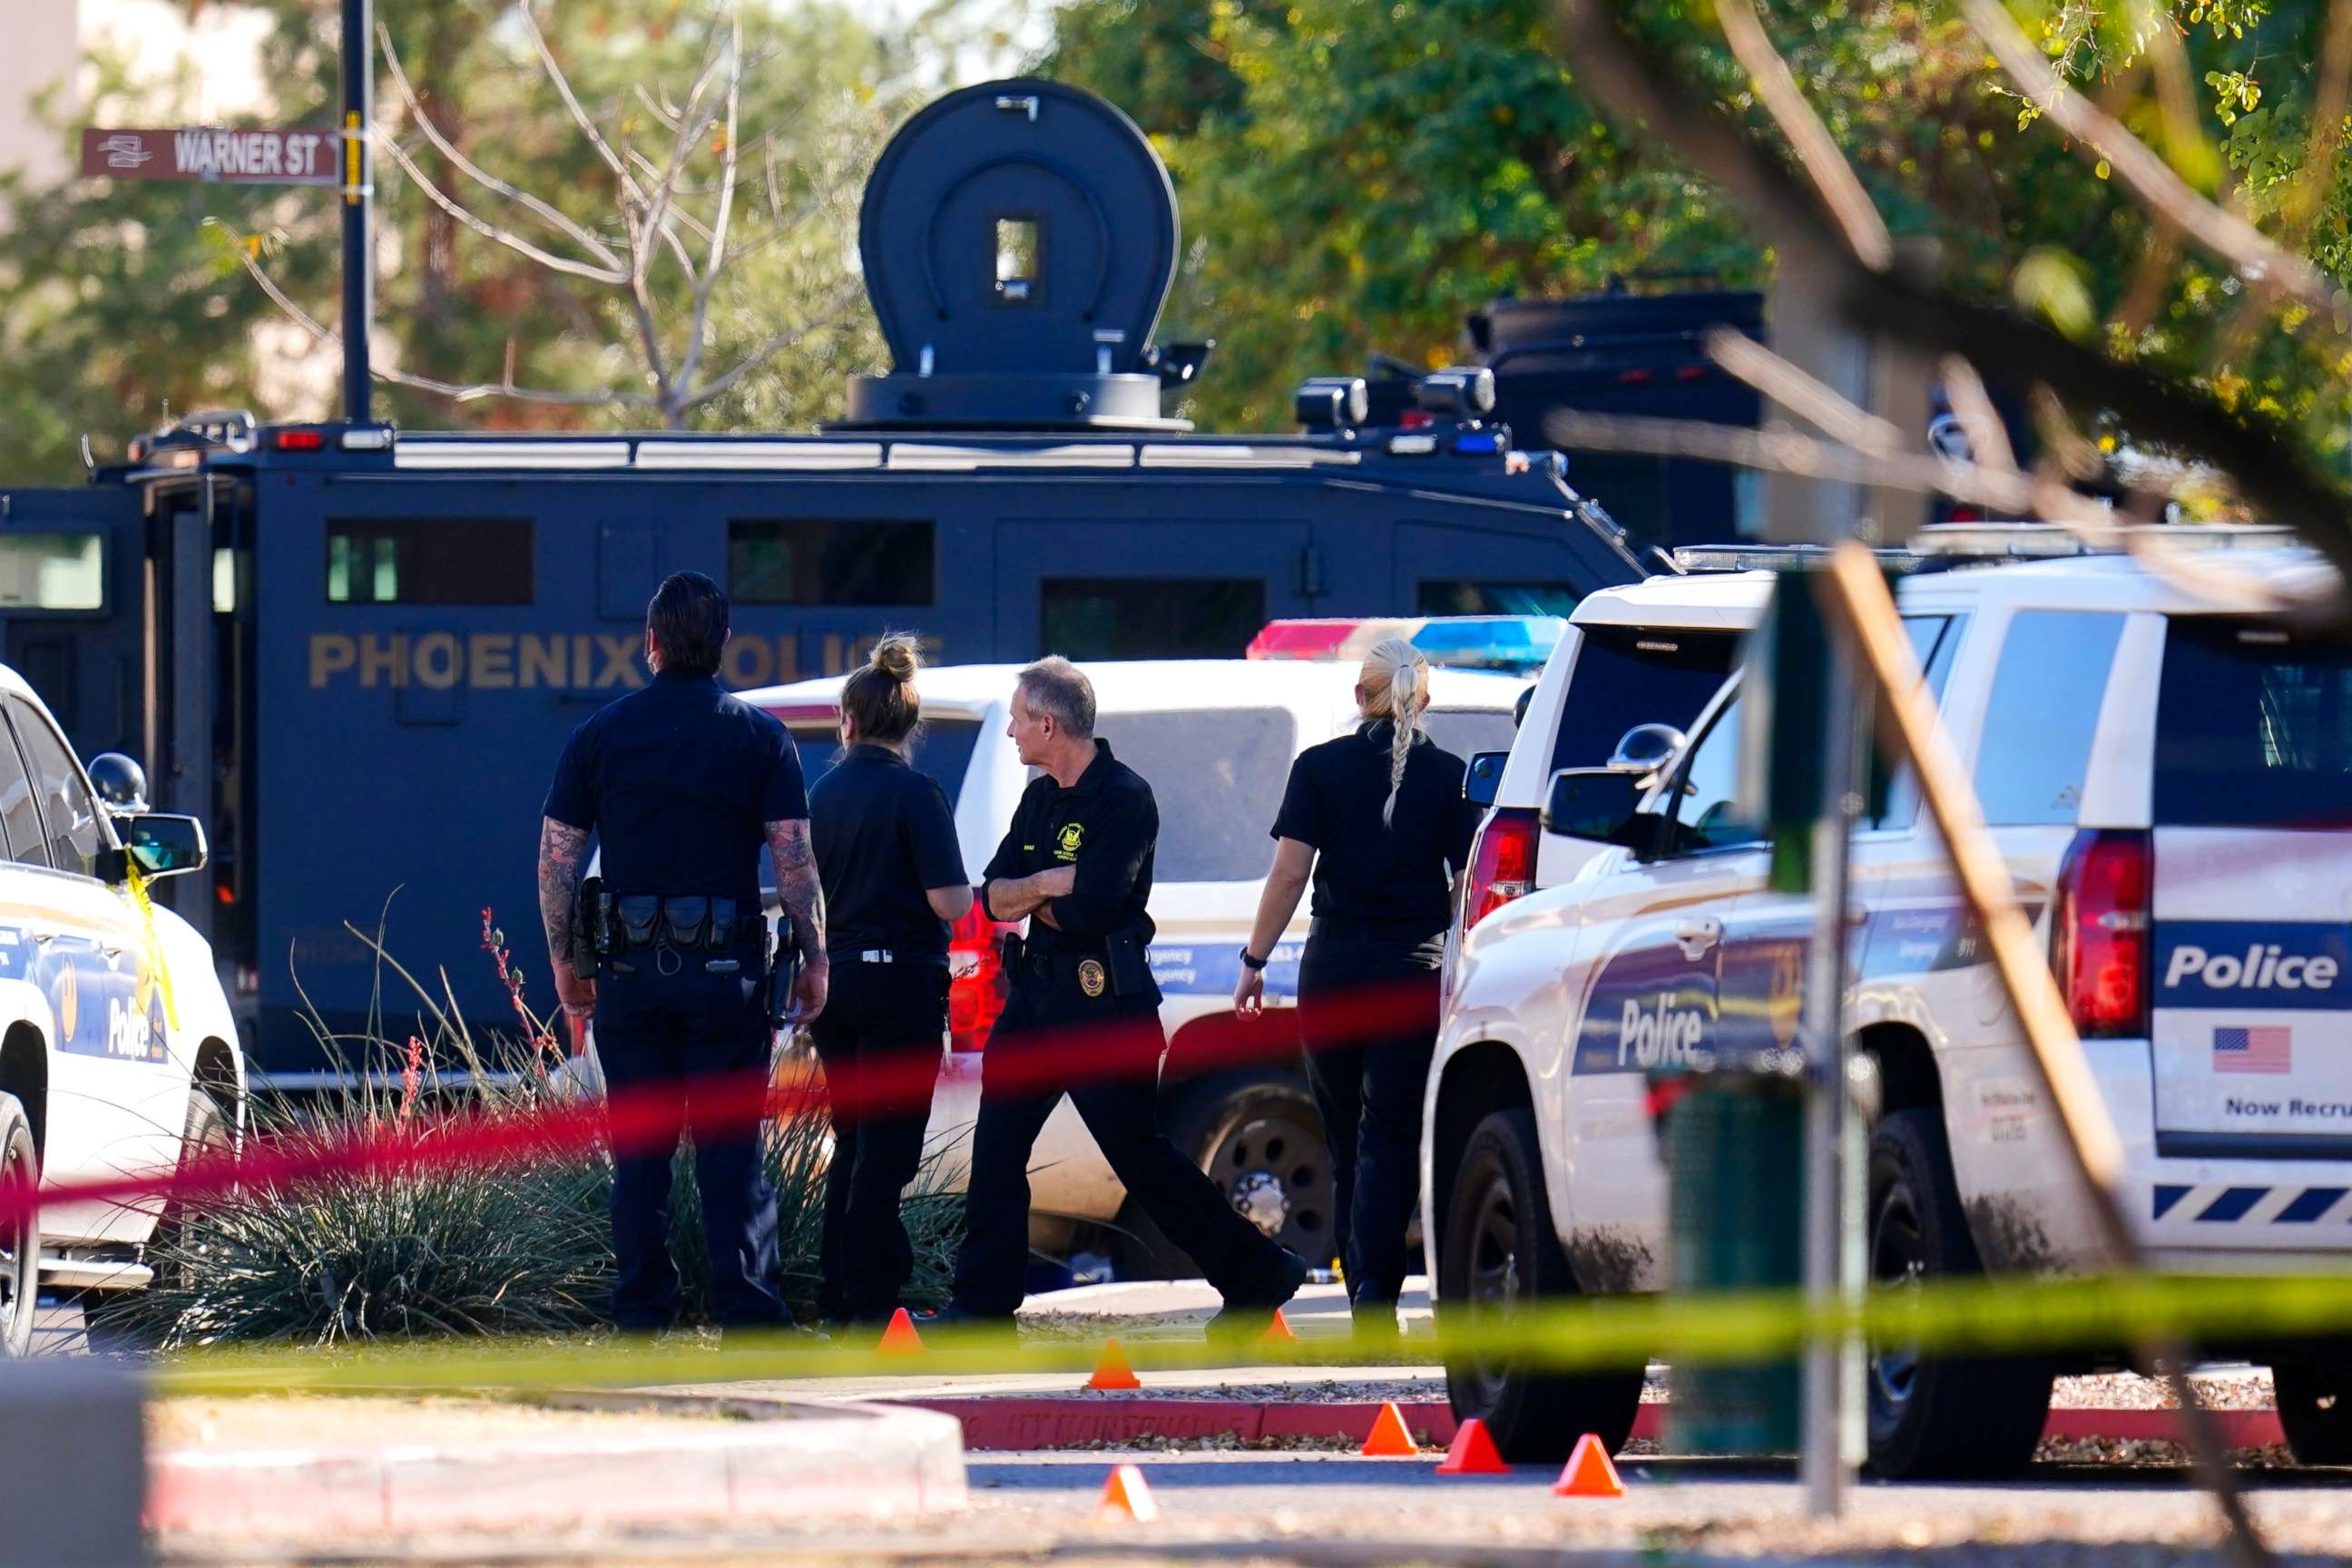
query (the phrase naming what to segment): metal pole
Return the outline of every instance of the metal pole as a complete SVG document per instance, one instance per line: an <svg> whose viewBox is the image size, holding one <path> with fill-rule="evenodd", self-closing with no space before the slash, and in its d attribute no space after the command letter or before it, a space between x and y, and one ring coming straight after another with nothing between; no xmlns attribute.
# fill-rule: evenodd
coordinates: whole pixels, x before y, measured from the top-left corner
<svg viewBox="0 0 2352 1568"><path fill-rule="evenodd" d="M1845 1133L1848 1051L1843 1019L1850 881L1850 827L1858 805L1858 735L1854 658L1842 637L1831 642L1821 815L1813 828L1813 931L1802 991L1802 1031L1808 1053L1802 1272L1804 1287L1816 1310L1829 1309L1844 1293L1847 1255ZM1810 1342L1804 1358L1801 1472L1812 1516L1833 1519L1841 1510L1848 1468L1846 1374L1850 1346L1843 1341L1823 1339ZM1782 591L1811 592L1807 577L1791 574Z"/></svg>
<svg viewBox="0 0 2352 1568"><path fill-rule="evenodd" d="M343 342L344 410L347 421L370 423L372 384L369 346L373 289L371 161L366 138L372 120L373 0L342 0L341 90L343 111L343 173L341 338Z"/></svg>

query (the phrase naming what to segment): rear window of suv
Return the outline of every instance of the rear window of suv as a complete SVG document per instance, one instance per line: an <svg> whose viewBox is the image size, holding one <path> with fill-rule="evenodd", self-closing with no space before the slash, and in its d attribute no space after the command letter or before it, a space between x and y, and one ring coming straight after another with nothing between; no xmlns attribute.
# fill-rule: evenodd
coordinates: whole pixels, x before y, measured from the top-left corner
<svg viewBox="0 0 2352 1568"><path fill-rule="evenodd" d="M1581 626L1581 638L1554 742L1550 771L1604 765L1625 732L1640 724L1656 722L1686 731L1736 664L1738 639L1734 634L1610 626Z"/></svg>
<svg viewBox="0 0 2352 1568"><path fill-rule="evenodd" d="M956 802L981 731L980 721L965 718L927 721L919 734L911 758L912 764L940 783L952 808ZM795 720L786 725L795 742L805 785L812 787L833 768L841 752L837 728L834 724ZM763 852L760 858L760 880L763 892L772 892L775 885L772 858Z"/></svg>
<svg viewBox="0 0 2352 1568"><path fill-rule="evenodd" d="M1265 877L1272 862L1273 845L1267 835L1276 815L1297 749L1297 726L1286 709L1262 708L1099 714L1096 732L1109 742L1117 757L1141 775L1153 789L1160 818L1154 872L1157 883L1257 880Z"/></svg>
<svg viewBox="0 0 2352 1568"><path fill-rule="evenodd" d="M2352 644L2292 634L2272 623L2200 616L2171 618L2168 628L2160 684L2151 802L2156 824L2167 826L2340 827L2352 823Z"/></svg>

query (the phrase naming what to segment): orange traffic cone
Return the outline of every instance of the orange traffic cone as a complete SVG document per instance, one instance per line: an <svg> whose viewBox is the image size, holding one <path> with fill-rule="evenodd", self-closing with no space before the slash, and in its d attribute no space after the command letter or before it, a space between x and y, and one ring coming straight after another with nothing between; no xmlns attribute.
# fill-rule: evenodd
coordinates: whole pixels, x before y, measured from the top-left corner
<svg viewBox="0 0 2352 1568"><path fill-rule="evenodd" d="M1276 1308L1268 1325L1259 1337L1259 1343L1297 1342L1298 1337L1288 1324L1282 1309Z"/></svg>
<svg viewBox="0 0 2352 1568"><path fill-rule="evenodd" d="M1436 1474L1449 1476L1509 1473L1509 1468L1501 1458L1481 1419L1473 1417L1463 1421L1444 1460L1437 1468Z"/></svg>
<svg viewBox="0 0 2352 1568"><path fill-rule="evenodd" d="M1139 1523L1151 1523L1160 1518L1157 1504L1140 1469L1132 1464L1116 1466L1108 1478L1100 1506L1100 1512L1112 1516L1122 1515Z"/></svg>
<svg viewBox="0 0 2352 1568"><path fill-rule="evenodd" d="M896 1310L875 1348L877 1354L891 1355L920 1355L926 1348L907 1310L902 1307Z"/></svg>
<svg viewBox="0 0 2352 1568"><path fill-rule="evenodd" d="M1139 1389L1142 1386L1116 1338L1107 1340L1096 1368L1086 1385L1088 1390L1101 1391Z"/></svg>
<svg viewBox="0 0 2352 1568"><path fill-rule="evenodd" d="M1565 1497L1621 1498L1626 1494L1608 1453L1593 1433L1580 1436L1568 1462L1553 1489L1554 1495Z"/></svg>
<svg viewBox="0 0 2352 1568"><path fill-rule="evenodd" d="M1360 1454L1364 1457L1413 1457L1421 1453L1405 1424L1399 1405L1392 1401L1384 1404Z"/></svg>

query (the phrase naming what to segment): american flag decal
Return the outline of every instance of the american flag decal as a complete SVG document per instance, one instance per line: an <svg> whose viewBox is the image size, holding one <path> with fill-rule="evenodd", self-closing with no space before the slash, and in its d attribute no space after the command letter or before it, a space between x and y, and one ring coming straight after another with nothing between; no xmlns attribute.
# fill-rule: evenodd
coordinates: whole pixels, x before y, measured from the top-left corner
<svg viewBox="0 0 2352 1568"><path fill-rule="evenodd" d="M2216 1027L2212 1033L2213 1070L2220 1073L2284 1074L2291 1071L2291 1029L2287 1026L2260 1026L2252 1027Z"/></svg>

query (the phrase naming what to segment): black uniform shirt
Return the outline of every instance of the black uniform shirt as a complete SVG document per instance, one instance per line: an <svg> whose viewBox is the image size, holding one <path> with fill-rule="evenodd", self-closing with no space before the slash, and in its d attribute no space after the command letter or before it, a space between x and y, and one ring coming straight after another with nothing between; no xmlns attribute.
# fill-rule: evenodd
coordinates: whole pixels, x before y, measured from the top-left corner
<svg viewBox="0 0 2352 1568"><path fill-rule="evenodd" d="M1076 865L1074 892L1048 905L1060 931L1033 921L1028 940L1041 951L1100 952L1105 936L1124 932L1147 944L1156 930L1146 908L1151 889L1159 813L1150 787L1139 775L1114 758L1108 742L1097 739L1097 756L1071 788L1064 789L1048 774L1031 781L1018 804L1007 834L984 871L982 882L1022 878L1061 865Z"/></svg>
<svg viewBox="0 0 2352 1568"><path fill-rule="evenodd" d="M1417 927L1415 936L1442 931L1451 915L1450 878L1465 867L1480 813L1461 796L1465 769L1463 760L1418 734L1410 749L1391 827L1381 820L1391 784L1392 724L1380 720L1305 751L1296 760L1271 835L1302 841L1318 851L1313 876L1312 914Z"/></svg>
<svg viewBox="0 0 2352 1568"><path fill-rule="evenodd" d="M612 894L731 897L745 909L760 908L758 868L766 823L808 816L807 803L796 748L781 721L724 691L714 677L662 672L645 687L601 709L576 728L562 753L543 810L546 817L598 834L602 875Z"/></svg>
<svg viewBox="0 0 2352 1568"><path fill-rule="evenodd" d="M809 792L812 836L826 905L828 954L836 958L864 950L889 950L897 963L930 961L943 967L948 960L949 927L933 914L925 895L927 889L966 885L966 873L948 800L937 781L913 768L895 748L857 744Z"/></svg>

